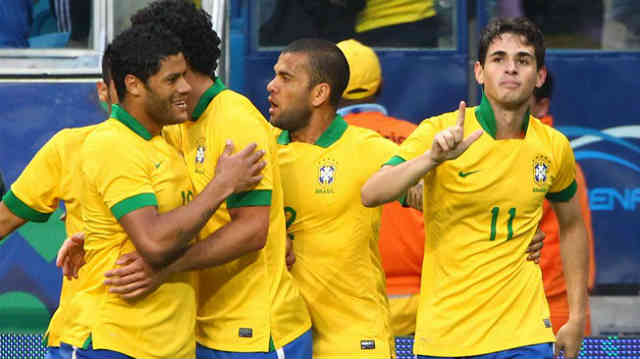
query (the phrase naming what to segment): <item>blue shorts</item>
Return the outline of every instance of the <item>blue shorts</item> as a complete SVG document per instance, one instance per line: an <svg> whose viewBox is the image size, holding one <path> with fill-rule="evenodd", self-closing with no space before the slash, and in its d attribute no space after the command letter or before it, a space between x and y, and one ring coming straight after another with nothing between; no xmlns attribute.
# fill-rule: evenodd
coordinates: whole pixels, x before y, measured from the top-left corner
<svg viewBox="0 0 640 359"><path fill-rule="evenodd" d="M91 343L88 349L84 349L76 347L63 343L61 343L60 350L66 353L68 352L70 354L68 356L64 356L61 358L94 359L134 359L131 357L126 355L119 352L108 350L93 350Z"/></svg>
<svg viewBox="0 0 640 359"><path fill-rule="evenodd" d="M473 359L519 359L517 358L528 359L534 358L539 359L553 359L553 343L541 343L543 344L538 344L514 348L502 351L479 355L459 357L456 358ZM418 355L418 359L430 359L451 358L453 357L446 357L426 356Z"/></svg>
<svg viewBox="0 0 640 359"><path fill-rule="evenodd" d="M311 330L309 330L283 347L274 351L266 352L235 352L221 351L205 347L197 343L196 352L196 357L200 359L278 359L289 358L312 359L312 335Z"/></svg>
<svg viewBox="0 0 640 359"><path fill-rule="evenodd" d="M71 346L65 344L61 344L60 347L48 347L46 348L45 359L64 359L71 358L73 353L73 350Z"/></svg>

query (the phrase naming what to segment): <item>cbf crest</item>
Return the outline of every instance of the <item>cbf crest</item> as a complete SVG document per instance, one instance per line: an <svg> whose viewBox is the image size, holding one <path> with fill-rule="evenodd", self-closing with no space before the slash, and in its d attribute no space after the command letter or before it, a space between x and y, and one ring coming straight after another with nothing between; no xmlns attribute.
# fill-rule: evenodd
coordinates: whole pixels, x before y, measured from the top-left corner
<svg viewBox="0 0 640 359"><path fill-rule="evenodd" d="M316 193L334 193L336 178L338 170L337 162L333 159L329 158L321 159L317 164L317 170L316 174L317 178L317 182Z"/></svg>
<svg viewBox="0 0 640 359"><path fill-rule="evenodd" d="M551 163L550 159L546 156L542 155L537 155L533 162L533 178L536 185L541 187L549 184L549 180Z"/></svg>
<svg viewBox="0 0 640 359"><path fill-rule="evenodd" d="M205 168L204 164L207 154L206 139L203 137L196 141L196 150L194 162L195 162L195 172L201 174L205 174Z"/></svg>

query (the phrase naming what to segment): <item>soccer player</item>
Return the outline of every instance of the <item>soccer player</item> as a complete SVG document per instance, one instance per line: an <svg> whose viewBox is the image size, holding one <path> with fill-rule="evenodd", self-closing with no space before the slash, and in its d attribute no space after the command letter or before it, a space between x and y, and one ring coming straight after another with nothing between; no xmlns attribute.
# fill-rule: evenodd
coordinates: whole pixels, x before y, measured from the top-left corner
<svg viewBox="0 0 640 359"><path fill-rule="evenodd" d="M285 264L286 232L280 171L276 155L276 146L273 129L248 99L228 89L214 74L220 54L220 40L212 27L210 16L187 1L168 0L154 3L132 16L132 24L158 23L164 25L182 39L188 68L186 78L193 89L187 100L190 119L182 125L166 128L165 135L184 155L197 194L204 190L214 174L212 163L225 148L225 140L229 138L239 145L255 142L265 152L266 166L263 179L254 190L230 196L208 223L201 233L202 240L195 243L177 260L156 278L166 278L166 272L177 273L199 268L198 279L197 357L202 358L269 358L282 357L307 358L311 356L311 326L309 314ZM137 288L139 282L127 284L128 267L108 274L117 277L108 282L114 285L113 291L138 296L152 289L154 285ZM136 270L135 256L130 256L131 270Z"/></svg>
<svg viewBox="0 0 640 359"><path fill-rule="evenodd" d="M182 252L218 207L233 191L245 191L262 178L255 174L261 165L255 163L261 154L253 144L233 156L229 156L232 146L228 145L216 168L216 175L201 194L193 198L193 189L183 157L160 136L163 125L182 122L187 119L186 97L192 89L184 79L186 68L180 40L159 24L133 27L119 35L110 46L111 72L121 105L112 105L111 118L95 127L85 140L78 156L83 190L80 198L85 233L86 263L82 287L69 300L66 319L60 341L73 346L73 357L192 357L196 354L194 324L196 314L194 280L191 273L175 274L151 296L135 302L128 302L108 293L103 283L103 272L113 268L119 255L136 250L153 266L164 266ZM250 173L247 181L237 181Z"/></svg>
<svg viewBox="0 0 640 359"><path fill-rule="evenodd" d="M80 210L79 196L82 190L82 182L79 178L79 170L78 165L79 149L89 133L93 131L96 125L77 128L64 129L56 133L36 154L14 183L0 204L0 238L5 237L28 221L45 222L57 208L60 200L64 201L66 212L64 218L66 233L70 235L82 231L82 220ZM71 282L63 277L59 305L50 322L45 338L48 358L70 357L72 353L60 347L60 335L67 313L65 309L69 299L80 285L78 281ZM102 80L97 83L98 96L109 106L114 98L107 89L107 84L111 83L110 64L108 50L102 57ZM81 240L81 237L73 237L73 240Z"/></svg>
<svg viewBox="0 0 640 359"><path fill-rule="evenodd" d="M336 114L338 103L349 79L349 69L345 57L334 43L318 39L305 39L292 42L282 51L274 68L275 76L267 86L270 104L269 113L271 123L282 130L276 134L279 146L278 157L282 174L288 233L292 240L296 261L292 268L293 276L310 310L313 327L313 356L319 358L388 358L392 356L393 346L384 276L377 241L381 210L365 208L359 200L359 190L364 183L397 149L397 145L371 130L349 126L341 116Z"/></svg>
<svg viewBox="0 0 640 359"><path fill-rule="evenodd" d="M462 101L457 111L425 120L401 146L399 152L362 187L362 201L367 206L376 206L397 198L412 184L424 178L426 243L421 286L421 293L414 349L419 358L475 356L482 358L552 358L553 335L539 267L527 261L520 255L533 235L541 217L544 197L551 200L561 228L560 244L570 307L570 319L557 333L556 350L563 350L566 357L577 357L584 329L588 264L588 251L584 226L575 194L575 161L568 140L560 133L529 115L529 100L535 87L541 86L545 79L543 34L533 23L524 18L492 20L481 35L477 62L474 66L476 80L485 88L480 106L468 109Z"/></svg>

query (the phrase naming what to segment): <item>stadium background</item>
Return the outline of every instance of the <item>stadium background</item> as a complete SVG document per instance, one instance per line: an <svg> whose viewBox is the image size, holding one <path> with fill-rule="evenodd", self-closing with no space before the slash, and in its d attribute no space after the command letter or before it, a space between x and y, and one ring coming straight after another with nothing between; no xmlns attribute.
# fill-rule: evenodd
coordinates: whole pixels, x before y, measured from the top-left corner
<svg viewBox="0 0 640 359"><path fill-rule="evenodd" d="M596 288L591 297L594 333L600 341L584 342L583 357L595 356L598 349L604 357L640 357L640 319L640 233L638 226L640 203L640 102L633 96L639 92L640 50L606 51L592 48L552 48L547 53L547 63L557 77L552 109L557 127L568 136L588 181L595 239L597 269ZM95 97L95 83L99 78L99 56L106 40L114 35L114 0L93 0L93 43L87 51L60 50L23 53L0 49L0 168L7 183L12 183L37 150L59 129L96 123L105 117ZM452 110L460 99L467 99L471 105L477 103L479 95L470 70L475 57L477 34L490 18L493 1L452 1L435 1L451 28L440 37L440 47L435 49L377 49L382 63L385 82L381 100L394 115L417 122L431 115ZM60 209L44 224L27 224L0 243L0 357L39 357L42 352L38 340L57 304L61 279L59 270L54 265L56 252L65 235ZM245 0L223 1L204 1L200 4L211 12L221 14L215 25L225 34L226 57L220 74L232 88L248 95L260 109L266 112L266 84L270 79L279 48L261 47L257 36L261 15L274 2ZM410 350L410 339L398 338L399 350ZM45 12L46 1L40 1L33 18ZM40 31L49 31L46 18L40 17ZM572 21L571 14L557 14L562 21Z"/></svg>

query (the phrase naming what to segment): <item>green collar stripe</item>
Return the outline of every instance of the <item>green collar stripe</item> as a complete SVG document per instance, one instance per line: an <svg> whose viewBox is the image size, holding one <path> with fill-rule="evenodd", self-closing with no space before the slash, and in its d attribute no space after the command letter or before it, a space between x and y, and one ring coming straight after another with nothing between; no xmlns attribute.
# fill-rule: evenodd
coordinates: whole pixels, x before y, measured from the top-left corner
<svg viewBox="0 0 640 359"><path fill-rule="evenodd" d="M547 193L546 197L549 201L556 202L566 202L570 200L575 194L577 190L577 183L574 178L574 181L567 187L559 192L551 193Z"/></svg>
<svg viewBox="0 0 640 359"><path fill-rule="evenodd" d="M157 201L156 197L154 193L144 193L132 196L121 201L111 207L111 211L116 218L118 220L125 215L131 212L141 208L149 206L153 206L157 207Z"/></svg>
<svg viewBox="0 0 640 359"><path fill-rule="evenodd" d="M323 148L327 148L340 139L346 130L348 125L344 118L337 113L335 117L330 125L321 135L314 144ZM282 131L277 140L277 144L286 145L291 142L290 137L289 131L284 130L286 131Z"/></svg>
<svg viewBox="0 0 640 359"><path fill-rule="evenodd" d="M490 103L483 91L481 102L480 105L476 107L475 112L476 118L478 122L484 130L486 132L493 138L496 139L497 130L497 126L494 113ZM530 112L528 108L525 114L523 120L522 130L526 134L528 128Z"/></svg>
<svg viewBox="0 0 640 359"><path fill-rule="evenodd" d="M209 104L213 99L216 96L221 92L226 89L226 87L219 78L216 78L213 85L203 93L198 102L192 114L192 119L196 120L204 113Z"/></svg>
<svg viewBox="0 0 640 359"><path fill-rule="evenodd" d="M271 204L272 190L253 190L253 191L237 193L229 196L226 201L227 205L227 208L237 208L241 207L262 206L270 206Z"/></svg>
<svg viewBox="0 0 640 359"><path fill-rule="evenodd" d="M110 117L115 119L119 121L129 128L135 133L141 137L146 140L150 140L153 136L149 133L147 129L125 110L115 103L112 107L112 111Z"/></svg>
<svg viewBox="0 0 640 359"><path fill-rule="evenodd" d="M291 142L290 141L289 132L285 130L281 132L277 139L277 143L281 145L286 145Z"/></svg>
<svg viewBox="0 0 640 359"><path fill-rule="evenodd" d="M36 222L45 222L50 218L51 213L43 213L35 210L31 208L17 197L10 189L2 199L3 202L12 213L19 217L29 221Z"/></svg>
<svg viewBox="0 0 640 359"><path fill-rule="evenodd" d="M406 161L406 160L399 156L395 156L390 159L390 160L383 164L383 166L388 165L395 166L400 164Z"/></svg>

